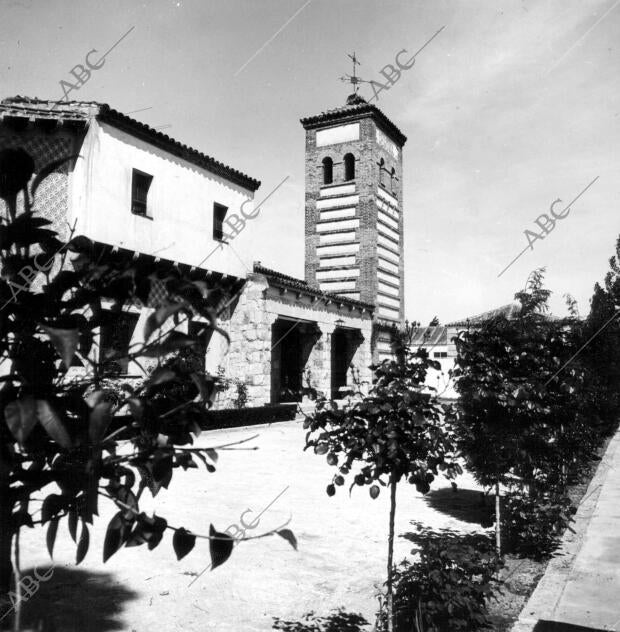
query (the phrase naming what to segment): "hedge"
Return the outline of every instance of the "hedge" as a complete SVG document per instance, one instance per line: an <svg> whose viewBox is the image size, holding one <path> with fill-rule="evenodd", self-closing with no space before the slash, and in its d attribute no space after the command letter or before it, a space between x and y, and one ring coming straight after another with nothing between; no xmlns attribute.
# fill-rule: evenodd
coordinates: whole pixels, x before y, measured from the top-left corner
<svg viewBox="0 0 620 632"><path fill-rule="evenodd" d="M263 424L291 420L295 418L297 410L297 404L277 404L254 407L249 407L238 409L231 409L213 410L209 412L209 419L207 423L203 424L202 429L206 430Z"/></svg>

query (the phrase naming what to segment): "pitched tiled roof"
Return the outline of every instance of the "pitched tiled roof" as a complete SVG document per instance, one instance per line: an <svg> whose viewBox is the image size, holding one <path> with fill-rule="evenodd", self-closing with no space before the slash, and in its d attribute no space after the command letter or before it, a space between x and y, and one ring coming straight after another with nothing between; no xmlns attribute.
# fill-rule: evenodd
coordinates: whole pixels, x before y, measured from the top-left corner
<svg viewBox="0 0 620 632"><path fill-rule="evenodd" d="M0 103L0 121L4 119L25 118L32 120L62 121L64 123L83 125L93 119L105 122L161 149L252 191L257 191L261 182L215 159L164 134L112 108L107 104L97 102L75 101L55 101L17 96L3 99Z"/></svg>
<svg viewBox="0 0 620 632"><path fill-rule="evenodd" d="M401 147L405 144L407 138L391 120L376 106L367 102L360 96L348 99L347 105L322 112L322 114L299 119L305 129L312 129L323 125L324 123L334 121L342 122L349 121L354 121L369 115L394 138Z"/></svg>
<svg viewBox="0 0 620 632"><path fill-rule="evenodd" d="M318 297L325 298L338 302L371 311L374 310L374 305L339 295L322 291L312 287L306 281L289 276L275 270L267 268L256 262L253 268L254 272L265 275L271 284L290 289L295 290Z"/></svg>
<svg viewBox="0 0 620 632"><path fill-rule="evenodd" d="M421 327L415 330L412 339L412 345L419 346L426 346L447 345L447 326L438 325L438 326Z"/></svg>
<svg viewBox="0 0 620 632"><path fill-rule="evenodd" d="M480 324L501 316L505 317L507 319L513 319L521 312L521 305L518 303L510 303L478 315L458 320L447 324L447 326L463 326Z"/></svg>

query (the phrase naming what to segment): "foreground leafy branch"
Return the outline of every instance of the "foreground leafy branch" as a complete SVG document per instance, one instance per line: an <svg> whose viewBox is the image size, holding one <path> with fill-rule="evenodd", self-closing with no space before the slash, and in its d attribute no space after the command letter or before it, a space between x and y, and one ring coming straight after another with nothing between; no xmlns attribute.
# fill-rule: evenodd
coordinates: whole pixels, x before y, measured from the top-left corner
<svg viewBox="0 0 620 632"><path fill-rule="evenodd" d="M11 548L23 526L47 525L47 545L51 556L60 521L65 519L76 546L76 563L82 562L90 546L90 527L98 513L101 493L120 508L108 526L103 553L104 561L124 546L158 547L167 528L173 531L173 547L179 560L193 549L197 537L209 538L213 568L227 560L233 547L232 537L211 527L210 535L199 535L183 527L171 527L165 518L140 512L140 495L147 489L153 497L170 485L174 472L204 466L208 473L215 472L219 450L257 448L238 446L255 437L212 447L195 447L194 440L210 423L210 408L219 378L206 373L196 356L214 333L229 338L218 325L218 315L233 298L229 287L208 287L199 270L184 272L172 264L121 253L77 235L63 242L45 218L37 217L33 210L37 188L48 174L74 158L59 161L35 173L34 160L22 149L0 150L0 196L7 214L0 217L0 371L0 566L0 596L9 594L12 575ZM140 339L127 350L104 354L97 341L102 327L110 326L124 310L150 309ZM119 385L115 361L151 362L147 376L138 383ZM44 494L40 520L34 521L29 500ZM294 544L294 535L281 527L250 539L277 534ZM79 358L84 366L77 377L69 378L69 369ZM188 322L199 323L194 333L189 333ZM152 302L163 291L165 298Z"/></svg>

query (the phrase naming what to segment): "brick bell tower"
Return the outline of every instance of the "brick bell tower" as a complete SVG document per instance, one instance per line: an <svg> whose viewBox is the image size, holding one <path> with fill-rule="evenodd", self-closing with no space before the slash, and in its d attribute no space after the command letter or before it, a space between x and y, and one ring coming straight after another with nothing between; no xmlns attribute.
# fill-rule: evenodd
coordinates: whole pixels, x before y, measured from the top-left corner
<svg viewBox="0 0 620 632"><path fill-rule="evenodd" d="M306 181L305 220L305 280L321 290L374 304L378 349L385 351L386 338L379 331L404 322L404 264L402 183L402 150L407 138L377 107L367 102L359 95L353 94L348 98L345 106L300 120L306 131L305 175Z"/></svg>

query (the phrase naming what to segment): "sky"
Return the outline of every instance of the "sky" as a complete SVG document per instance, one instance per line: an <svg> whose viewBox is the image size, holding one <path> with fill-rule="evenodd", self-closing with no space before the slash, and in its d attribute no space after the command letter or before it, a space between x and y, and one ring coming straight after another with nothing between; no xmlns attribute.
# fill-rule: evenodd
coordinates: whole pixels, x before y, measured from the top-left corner
<svg viewBox="0 0 620 632"><path fill-rule="evenodd" d="M128 0L0 0L0 97L17 95L59 99L64 95L60 81L75 82L70 72L93 49L103 53L125 36L70 99L102 101L131 116L260 180L258 203L288 176L246 230L253 232L253 251L239 253L249 268L253 260L303 279L304 249L304 131L298 119L343 105L352 88L338 79L351 70L348 54L355 51L361 62L358 73L366 80L383 81L381 70L403 49L413 54L443 26L443 30L417 55L415 64L373 102L409 137L404 149L405 301L407 318L427 324L436 314L442 323L474 315L510 302L534 268L545 267L553 313L565 313L563 294L575 296L582 316L587 314L594 283L603 279L620 231L620 0L155 0L147 3ZM534 220L553 209L563 216L545 236ZM527 229L542 235L500 276L503 269L528 246ZM568 213L561 211L590 184ZM370 99L373 90L363 83L360 93Z"/></svg>

